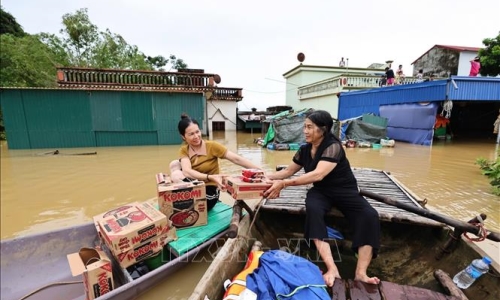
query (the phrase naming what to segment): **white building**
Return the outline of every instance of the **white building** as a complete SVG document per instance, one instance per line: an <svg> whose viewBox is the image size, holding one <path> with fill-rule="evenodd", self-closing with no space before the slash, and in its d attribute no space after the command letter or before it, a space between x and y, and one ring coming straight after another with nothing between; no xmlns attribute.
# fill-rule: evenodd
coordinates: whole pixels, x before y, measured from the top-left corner
<svg viewBox="0 0 500 300"><path fill-rule="evenodd" d="M297 110L304 108L310 108L328 110L334 118L338 118L338 114L339 100L338 96L340 92L347 92L351 90L355 90L376 88L380 87L381 80L381 76L385 74L385 68L387 64L371 64L380 68L360 68L305 65L301 64L283 74L286 81L286 105L291 106ZM407 77L403 83L414 83L417 78Z"/></svg>

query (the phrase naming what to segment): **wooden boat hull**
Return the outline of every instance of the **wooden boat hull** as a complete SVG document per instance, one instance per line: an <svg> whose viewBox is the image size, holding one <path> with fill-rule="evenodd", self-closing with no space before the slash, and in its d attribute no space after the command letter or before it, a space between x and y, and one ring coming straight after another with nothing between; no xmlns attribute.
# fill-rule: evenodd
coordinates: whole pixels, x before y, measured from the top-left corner
<svg viewBox="0 0 500 300"><path fill-rule="evenodd" d="M1 254L0 283L1 291L0 295L2 300L17 300L47 284L58 282L81 281L81 276L72 277L66 256L67 254L77 252L80 248L98 244L98 238L94 224L90 222L85 224L30 236L1 241ZM120 274L114 273L115 281L121 281L116 289L98 298L102 300L118 299L123 300L134 299L140 294L166 278L194 259L202 249L224 236L226 232L224 231L201 245L174 259L133 281L123 269L119 269ZM29 300L44 299L58 300L79 299L85 299L83 283L53 286L37 293L30 297Z"/></svg>
<svg viewBox="0 0 500 300"><path fill-rule="evenodd" d="M478 249L462 240L452 252L444 255L440 260L436 260L436 256L449 237L450 228L446 227L425 226L421 224L403 223L398 223L383 221L381 225L382 229L381 246L379 257L373 260L369 270L369 274L378 276L382 280L402 285L419 287L446 294L442 286L434 277L434 270L441 269L452 277L474 259L482 256ZM263 234L258 233L254 227L248 232L250 221L248 216L243 217L239 230L239 236L232 240L227 241L207 271L189 299L193 300L202 299L206 296L211 300L222 299L224 280L233 278L243 268L246 256L255 239L263 242L264 249L281 249L308 258L319 265L321 269L325 269L318 254L307 246L302 237L304 218L304 214L293 214L271 211L259 210L256 224L264 230ZM329 216L328 224L340 231L344 235L345 241L331 241L332 250L336 263L343 278L353 280L356 258L351 249L350 228L345 219L335 216ZM471 299L500 299L500 278L486 273L474 284L463 292Z"/></svg>

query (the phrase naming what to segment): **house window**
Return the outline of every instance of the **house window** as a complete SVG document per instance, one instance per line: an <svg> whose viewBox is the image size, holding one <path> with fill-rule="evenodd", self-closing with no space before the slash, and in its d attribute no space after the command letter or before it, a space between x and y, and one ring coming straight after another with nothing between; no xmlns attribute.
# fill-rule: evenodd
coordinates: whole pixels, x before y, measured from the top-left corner
<svg viewBox="0 0 500 300"><path fill-rule="evenodd" d="M225 122L223 121L213 121L212 124L212 131L225 131Z"/></svg>

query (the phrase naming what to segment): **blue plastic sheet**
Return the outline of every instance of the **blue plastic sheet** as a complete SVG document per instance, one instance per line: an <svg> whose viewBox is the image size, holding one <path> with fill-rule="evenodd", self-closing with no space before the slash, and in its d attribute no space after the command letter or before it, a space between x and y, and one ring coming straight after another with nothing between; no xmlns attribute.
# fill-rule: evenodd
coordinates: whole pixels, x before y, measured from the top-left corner
<svg viewBox="0 0 500 300"><path fill-rule="evenodd" d="M432 144L434 126L439 104L434 102L423 105L418 103L405 104L389 105L380 106L380 116L384 117L388 119L387 134L388 137L395 140L408 142L413 144L428 145Z"/></svg>
<svg viewBox="0 0 500 300"><path fill-rule="evenodd" d="M330 300L321 272L317 266L305 259L280 250L272 250L264 253L259 260L259 267L252 273L247 276L246 287L257 294L257 299L262 300L286 299L289 300Z"/></svg>

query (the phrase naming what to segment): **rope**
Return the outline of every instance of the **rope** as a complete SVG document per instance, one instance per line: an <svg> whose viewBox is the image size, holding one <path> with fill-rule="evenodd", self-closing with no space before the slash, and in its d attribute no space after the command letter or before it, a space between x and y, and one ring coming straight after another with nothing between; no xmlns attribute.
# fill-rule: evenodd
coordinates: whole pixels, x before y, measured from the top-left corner
<svg viewBox="0 0 500 300"><path fill-rule="evenodd" d="M479 222L475 223L471 223L471 224L477 226L475 227L479 227L479 233L476 235L479 237L475 238L471 238L469 237L467 232L464 232L463 234L466 239L471 242L479 242L485 240L488 232L487 231L484 226L484 220L480 217L482 216L478 215L477 218Z"/></svg>
<svg viewBox="0 0 500 300"><path fill-rule="evenodd" d="M255 210L254 217L252 221L246 234L248 236L254 224L256 219L257 219L257 215L260 209L260 208L264 202L265 199L267 199L263 197L259 202L257 205L257 209Z"/></svg>
<svg viewBox="0 0 500 300"><path fill-rule="evenodd" d="M62 285L79 284L84 282L82 281L65 281L63 282L59 282L51 283L41 287L34 291L26 295L19 299L19 300L23 300L28 298L37 293L43 290L52 286Z"/></svg>
<svg viewBox="0 0 500 300"><path fill-rule="evenodd" d="M449 119L451 117L451 113L453 106L453 104L451 100L445 100L443 104L443 110L440 115L443 116L443 114L446 113L444 116L445 118Z"/></svg>

